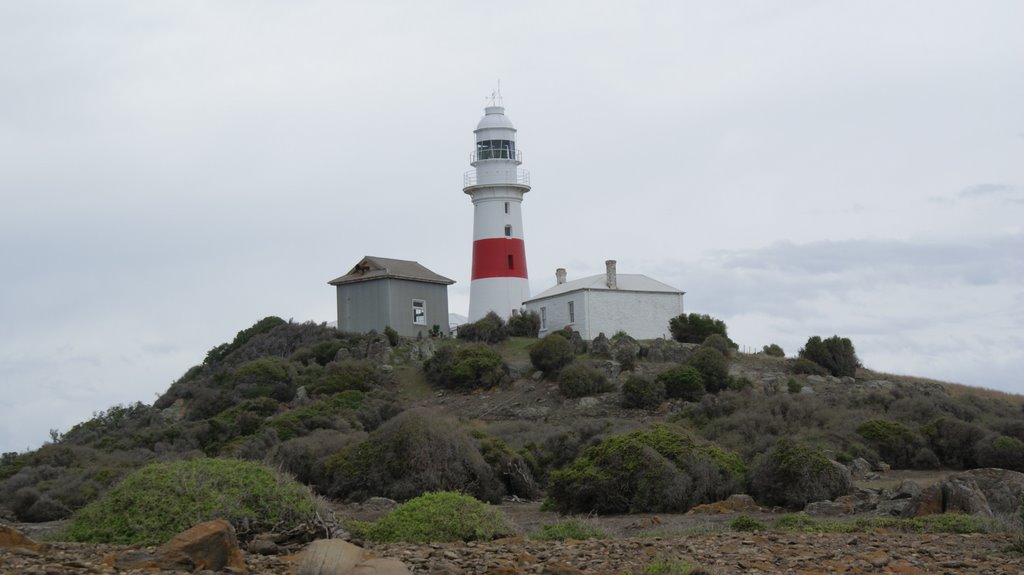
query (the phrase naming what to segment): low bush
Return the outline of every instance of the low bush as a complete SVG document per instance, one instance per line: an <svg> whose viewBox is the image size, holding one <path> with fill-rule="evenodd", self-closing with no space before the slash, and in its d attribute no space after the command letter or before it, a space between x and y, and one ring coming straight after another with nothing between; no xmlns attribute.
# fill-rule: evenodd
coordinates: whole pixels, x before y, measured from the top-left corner
<svg viewBox="0 0 1024 575"><path fill-rule="evenodd" d="M401 342L400 335L395 329L388 325L383 330L384 335L388 341L390 347L397 347Z"/></svg>
<svg viewBox="0 0 1024 575"><path fill-rule="evenodd" d="M691 355L687 362L688 365L694 368L700 373L705 390L709 393L715 394L727 388L729 383L728 361L724 355L716 349L709 347L702 347Z"/></svg>
<svg viewBox="0 0 1024 575"><path fill-rule="evenodd" d="M565 396L571 398L583 397L611 391L615 388L603 372L584 363L574 362L564 367L559 374L558 384L560 392Z"/></svg>
<svg viewBox="0 0 1024 575"><path fill-rule="evenodd" d="M681 365L669 369L657 376L656 380L664 386L666 397L670 399L679 399L692 402L699 401L705 392L702 376L696 368L688 365Z"/></svg>
<svg viewBox="0 0 1024 575"><path fill-rule="evenodd" d="M738 456L711 445L700 445L684 433L660 425L650 430L613 436L588 449L570 465L551 474L549 496L553 506L560 512L605 513L684 511L697 504L720 500L729 495L743 491L746 468Z"/></svg>
<svg viewBox="0 0 1024 575"><path fill-rule="evenodd" d="M398 500L406 500L430 491L458 490L467 492L483 500L497 502L504 493L503 487L471 438L451 419L426 409L413 409L401 413L374 431L363 441L342 450L326 461L326 470L330 481L329 494L333 497L361 500L371 496L382 496Z"/></svg>
<svg viewBox="0 0 1024 575"><path fill-rule="evenodd" d="M723 356L728 357L733 354L734 348L731 341L723 335L715 333L708 336L701 344L703 346L715 349L720 352Z"/></svg>
<svg viewBox="0 0 1024 575"><path fill-rule="evenodd" d="M487 504L467 495L453 492L430 492L410 500L396 508L367 529L364 534L365 538L377 542L398 542L419 543L465 541L487 541L513 534L515 530L501 512Z"/></svg>
<svg viewBox="0 0 1024 575"><path fill-rule="evenodd" d="M472 344L460 347L449 345L441 346L424 364L424 372L428 381L439 387L460 390L496 387L506 381L509 376L509 369L498 352L484 344Z"/></svg>
<svg viewBox="0 0 1024 575"><path fill-rule="evenodd" d="M665 398L665 385L659 381L652 380L640 375L631 375L623 385L621 390L623 407L638 409L652 409L658 407Z"/></svg>
<svg viewBox="0 0 1024 575"><path fill-rule="evenodd" d="M534 311L524 311L518 314L514 314L508 321L508 330L510 336L537 338L541 324L539 314Z"/></svg>
<svg viewBox="0 0 1024 575"><path fill-rule="evenodd" d="M782 347L774 343L763 346L762 353L769 356L774 357L785 357L785 353Z"/></svg>
<svg viewBox="0 0 1024 575"><path fill-rule="evenodd" d="M458 338L467 341L494 344L504 341L509 338L509 329L506 324L505 320L492 311L476 322L461 325L458 329Z"/></svg>
<svg viewBox="0 0 1024 575"><path fill-rule="evenodd" d="M561 332L554 332L547 335L531 346L529 352L531 363L536 369L541 371L547 376L557 375L562 368L573 362L575 355L571 344Z"/></svg>
<svg viewBox="0 0 1024 575"><path fill-rule="evenodd" d="M390 382L390 377L371 361L365 360L346 360L331 363L324 367L306 387L309 395L331 395L350 390L366 392Z"/></svg>
<svg viewBox="0 0 1024 575"><path fill-rule="evenodd" d="M921 429L923 436L932 452L936 455L941 465L958 469L967 469L979 466L977 446L988 434L983 428L976 424L949 417L941 417L925 425ZM914 443L910 440L895 443L900 446L905 450L913 448ZM903 447L906 443L910 443L911 448Z"/></svg>
<svg viewBox="0 0 1024 575"><path fill-rule="evenodd" d="M823 367L832 375L837 377L854 376L860 364L851 340L835 335L824 340L819 336L810 337L803 348L799 350L798 357L809 360Z"/></svg>
<svg viewBox="0 0 1024 575"><path fill-rule="evenodd" d="M262 532L316 524L317 503L306 487L263 465L239 460L202 459L150 464L131 474L101 498L76 512L60 537L79 542L153 545L165 542L174 535L200 522L215 519L224 519L232 523L242 541Z"/></svg>
<svg viewBox="0 0 1024 575"><path fill-rule="evenodd" d="M730 530L744 532L763 531L768 527L763 523L754 519L747 515L739 515L728 522L727 526Z"/></svg>
<svg viewBox="0 0 1024 575"><path fill-rule="evenodd" d="M203 363L208 365L222 361L233 352L240 348L251 339L256 336L270 331L279 326L287 323L283 319L273 316L268 316L255 323L254 325L238 332L232 342L219 345L209 351Z"/></svg>
<svg viewBox="0 0 1024 575"><path fill-rule="evenodd" d="M803 388L803 384L799 381L793 378L789 378L787 381L787 391L791 394L799 394Z"/></svg>
<svg viewBox="0 0 1024 575"><path fill-rule="evenodd" d="M581 521L577 519L567 519L551 524L544 525L541 529L529 535L530 539L546 541L564 541L568 539L580 540L605 538L607 535L599 529L595 527L586 525Z"/></svg>
<svg viewBox="0 0 1024 575"><path fill-rule="evenodd" d="M992 434L977 443L976 447L977 459L980 466L987 467L996 467L1018 471L1024 471L1024 442L1014 437Z"/></svg>
<svg viewBox="0 0 1024 575"><path fill-rule="evenodd" d="M809 446L800 444L788 438L782 438L766 453L756 458L751 470L751 495L764 504L795 508L800 508L813 501L831 500L848 492L851 486L850 474L844 467L830 460L819 451Z"/></svg>

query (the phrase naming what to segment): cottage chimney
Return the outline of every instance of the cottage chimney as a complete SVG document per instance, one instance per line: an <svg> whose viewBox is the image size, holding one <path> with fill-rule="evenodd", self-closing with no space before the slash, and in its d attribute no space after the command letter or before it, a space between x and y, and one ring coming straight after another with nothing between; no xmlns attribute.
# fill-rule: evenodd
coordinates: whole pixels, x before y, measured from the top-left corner
<svg viewBox="0 0 1024 575"><path fill-rule="evenodd" d="M567 273L565 268L557 268L556 271L556 282L558 285L563 284L566 282Z"/></svg>
<svg viewBox="0 0 1024 575"><path fill-rule="evenodd" d="M617 289L616 260L608 260L605 262L606 266L606 284L609 289Z"/></svg>

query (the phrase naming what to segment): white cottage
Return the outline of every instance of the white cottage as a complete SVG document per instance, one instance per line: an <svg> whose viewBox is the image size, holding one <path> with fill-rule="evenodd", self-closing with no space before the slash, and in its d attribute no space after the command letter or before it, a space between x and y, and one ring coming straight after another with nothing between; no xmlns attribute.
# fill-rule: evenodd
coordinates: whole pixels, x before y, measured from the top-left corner
<svg viewBox="0 0 1024 575"><path fill-rule="evenodd" d="M606 273L566 282L566 270L560 267L556 272L556 285L524 302L525 311L539 313L541 320L540 337L569 325L587 341L602 333L609 337L621 330L637 339L650 339L669 336L669 320L683 313L683 291L641 274L616 274L616 260L607 260Z"/></svg>

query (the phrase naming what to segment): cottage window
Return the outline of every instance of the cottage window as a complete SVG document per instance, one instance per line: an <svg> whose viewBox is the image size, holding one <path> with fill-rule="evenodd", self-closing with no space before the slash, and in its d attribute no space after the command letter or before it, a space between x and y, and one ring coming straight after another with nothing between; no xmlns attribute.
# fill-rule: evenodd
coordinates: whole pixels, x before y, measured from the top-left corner
<svg viewBox="0 0 1024 575"><path fill-rule="evenodd" d="M420 325L426 325L427 323L426 319L425 304L425 300L412 300L413 324Z"/></svg>
<svg viewBox="0 0 1024 575"><path fill-rule="evenodd" d="M568 307L569 323L574 323L575 321L574 306L574 301L569 301L568 303Z"/></svg>
<svg viewBox="0 0 1024 575"><path fill-rule="evenodd" d="M542 330L546 330L546 307L540 307L540 324L541 322L540 329Z"/></svg>

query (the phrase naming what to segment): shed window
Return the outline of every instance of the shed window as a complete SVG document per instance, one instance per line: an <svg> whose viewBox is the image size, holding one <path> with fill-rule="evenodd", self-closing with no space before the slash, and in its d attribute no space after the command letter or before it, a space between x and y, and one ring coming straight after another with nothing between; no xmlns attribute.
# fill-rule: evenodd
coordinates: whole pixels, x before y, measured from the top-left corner
<svg viewBox="0 0 1024 575"><path fill-rule="evenodd" d="M426 325L427 321L426 322L425 301L423 300L412 300L413 323L417 325Z"/></svg>
<svg viewBox="0 0 1024 575"><path fill-rule="evenodd" d="M568 304L568 309L569 323L574 323L575 321L574 306L574 301L569 301Z"/></svg>

